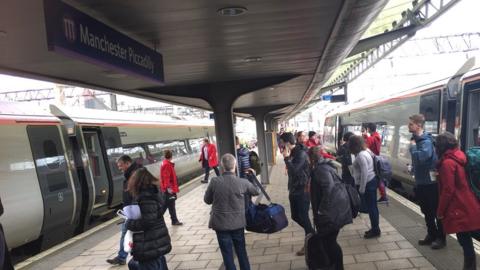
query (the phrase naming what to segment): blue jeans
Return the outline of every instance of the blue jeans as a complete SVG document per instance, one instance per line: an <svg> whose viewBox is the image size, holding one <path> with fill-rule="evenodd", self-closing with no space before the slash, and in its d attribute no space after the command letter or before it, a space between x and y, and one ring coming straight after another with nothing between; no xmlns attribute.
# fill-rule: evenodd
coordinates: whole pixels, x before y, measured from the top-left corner
<svg viewBox="0 0 480 270"><path fill-rule="evenodd" d="M152 260L141 262L136 261L132 259L132 260L129 261L128 265L128 269L131 270L168 270L168 267L166 261L165 256L160 256L159 258Z"/></svg>
<svg viewBox="0 0 480 270"><path fill-rule="evenodd" d="M472 237L480 237L480 231L475 231L477 232L460 232L456 234L458 242L462 247L464 253L464 257L475 257L475 252L473 244Z"/></svg>
<svg viewBox="0 0 480 270"><path fill-rule="evenodd" d="M306 235L310 233L315 233L313 228L308 214L310 205L309 194L302 192L298 193L290 193L289 196L290 205L291 213L291 218L304 229Z"/></svg>
<svg viewBox="0 0 480 270"><path fill-rule="evenodd" d="M376 177L368 182L367 181L364 197L365 195L365 200L368 210L369 217L371 224L371 229L376 232L380 232L379 223L379 211L377 205L377 194L376 189L377 191L378 181Z"/></svg>
<svg viewBox="0 0 480 270"><path fill-rule="evenodd" d="M124 251L123 245L125 236L127 230L125 221L121 226L121 232L120 245L118 253L118 258L124 261L126 261L128 254L128 253Z"/></svg>
<svg viewBox="0 0 480 270"><path fill-rule="evenodd" d="M233 251L232 247L234 247L239 263L241 270L250 270L250 266L246 249L245 239L244 232L244 228L230 231L216 231L218 241L226 270L236 270L236 265L235 267L234 260Z"/></svg>

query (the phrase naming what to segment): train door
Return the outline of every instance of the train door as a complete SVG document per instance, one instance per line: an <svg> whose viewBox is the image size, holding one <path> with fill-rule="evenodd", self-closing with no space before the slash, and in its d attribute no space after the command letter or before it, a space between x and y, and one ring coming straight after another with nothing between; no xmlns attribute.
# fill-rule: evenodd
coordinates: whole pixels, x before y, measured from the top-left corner
<svg viewBox="0 0 480 270"><path fill-rule="evenodd" d="M99 133L97 129L91 129L85 128L82 130L84 143L84 147L87 153L90 167L93 179L94 187L94 209L104 208L108 206L108 202L110 186L106 165L104 153L102 150L101 139L100 141ZM97 212L96 214L102 214Z"/></svg>
<svg viewBox="0 0 480 270"><path fill-rule="evenodd" d="M122 203L123 193L123 185L124 177L122 172L117 168L116 162L119 157L123 155L123 150L120 135L118 128L114 127L100 127L101 133L100 135L105 147L105 152L107 159L106 159L108 163L107 172L109 179L112 179L109 191L110 196L109 197L108 202L110 206L114 206L118 205Z"/></svg>
<svg viewBox="0 0 480 270"><path fill-rule="evenodd" d="M464 89L464 112L463 125L464 129L462 133L461 144L463 149L466 150L472 147L476 146L480 146L480 82L474 82L466 85Z"/></svg>
<svg viewBox="0 0 480 270"><path fill-rule="evenodd" d="M44 207L44 216L42 230L42 247L48 247L65 239L73 234L75 224L73 222L75 215L76 201L73 184L70 177L68 167L68 163L58 127L56 126L28 126L27 131L29 138L38 178L42 194Z"/></svg>

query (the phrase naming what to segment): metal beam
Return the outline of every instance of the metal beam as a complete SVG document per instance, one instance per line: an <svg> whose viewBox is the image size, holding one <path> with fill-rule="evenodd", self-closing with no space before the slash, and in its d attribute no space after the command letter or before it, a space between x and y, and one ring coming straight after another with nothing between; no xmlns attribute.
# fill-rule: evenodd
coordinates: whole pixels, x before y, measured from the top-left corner
<svg viewBox="0 0 480 270"><path fill-rule="evenodd" d="M398 22L393 22L391 31L411 26L414 26L416 30L420 29L427 26L461 0L423 0L421 1L412 1L413 8L402 12L402 19ZM408 40L411 33L407 31L404 35L383 44L362 55L362 58L356 61L347 68L348 69L338 76L330 80L327 84L327 86L339 83L344 81L351 82L357 78L367 70Z"/></svg>

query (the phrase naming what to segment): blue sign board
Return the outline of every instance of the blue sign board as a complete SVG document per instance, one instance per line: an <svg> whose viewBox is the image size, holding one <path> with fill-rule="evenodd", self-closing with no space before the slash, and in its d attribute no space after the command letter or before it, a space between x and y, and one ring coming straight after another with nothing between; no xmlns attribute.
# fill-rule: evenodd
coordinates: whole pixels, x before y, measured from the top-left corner
<svg viewBox="0 0 480 270"><path fill-rule="evenodd" d="M46 25L48 49L96 64L146 78L163 84L164 80L162 55L154 50L117 31L101 22L70 6L58 0L44 0L44 9Z"/></svg>

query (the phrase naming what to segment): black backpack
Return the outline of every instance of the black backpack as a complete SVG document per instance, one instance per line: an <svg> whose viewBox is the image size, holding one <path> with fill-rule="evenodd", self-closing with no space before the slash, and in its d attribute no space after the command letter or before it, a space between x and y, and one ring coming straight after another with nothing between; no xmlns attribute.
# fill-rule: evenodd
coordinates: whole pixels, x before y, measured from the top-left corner
<svg viewBox="0 0 480 270"><path fill-rule="evenodd" d="M360 195L356 188L349 184L344 182L336 173L332 173L332 177L337 178L337 180L341 181L345 187L349 197L352 215L352 218L356 218L358 215L359 211L361 207L361 200Z"/></svg>
<svg viewBox="0 0 480 270"><path fill-rule="evenodd" d="M317 229L317 234L322 235L328 234L332 231L341 229L344 225L352 223L352 218L350 197L347 190L346 186L333 168L329 168L330 172L332 175L333 184L328 192L328 196L326 201L319 202L316 213L313 213L315 225Z"/></svg>

